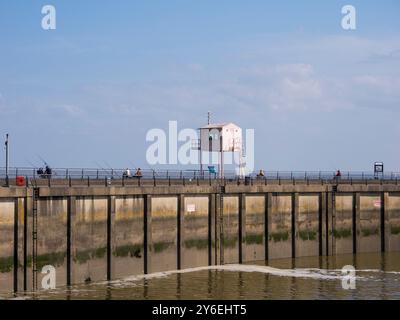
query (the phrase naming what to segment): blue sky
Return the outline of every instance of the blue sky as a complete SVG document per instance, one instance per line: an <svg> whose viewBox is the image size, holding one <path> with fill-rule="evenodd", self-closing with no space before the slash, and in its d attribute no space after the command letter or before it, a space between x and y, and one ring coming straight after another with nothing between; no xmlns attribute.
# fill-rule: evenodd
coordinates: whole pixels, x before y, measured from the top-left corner
<svg viewBox="0 0 400 320"><path fill-rule="evenodd" d="M255 128L255 167L271 170L371 170L374 161L384 161L388 170L400 171L400 103L400 2L394 1L122 1L14 1L0 2L0 134L10 133L12 141L12 166L40 165L38 154L55 167L95 167L107 163L114 167L139 166L147 168L145 155L149 142L145 141L146 132L153 128L167 129L169 120L177 120L179 129L196 128L205 123L207 111L211 111L213 120L235 122L243 128ZM45 31L41 28L41 8L48 3L57 9L57 30ZM341 7L348 3L357 9L357 29L349 31L341 28Z"/></svg>

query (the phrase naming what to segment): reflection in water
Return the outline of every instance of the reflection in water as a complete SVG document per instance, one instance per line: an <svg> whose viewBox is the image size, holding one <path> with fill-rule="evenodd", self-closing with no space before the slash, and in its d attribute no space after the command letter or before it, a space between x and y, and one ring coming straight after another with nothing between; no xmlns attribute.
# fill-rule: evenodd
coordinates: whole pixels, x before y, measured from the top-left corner
<svg viewBox="0 0 400 320"><path fill-rule="evenodd" d="M44 291L33 294L21 294L16 298L39 299L400 299L400 253L376 254L368 254L346 255L330 257L308 257L293 259L281 259L268 262L261 261L243 265L235 264L219 266L211 266L134 276L119 280L72 286L66 290L62 288L51 291ZM346 290L342 288L342 277L341 268L346 265L354 265L356 269L356 290Z"/></svg>

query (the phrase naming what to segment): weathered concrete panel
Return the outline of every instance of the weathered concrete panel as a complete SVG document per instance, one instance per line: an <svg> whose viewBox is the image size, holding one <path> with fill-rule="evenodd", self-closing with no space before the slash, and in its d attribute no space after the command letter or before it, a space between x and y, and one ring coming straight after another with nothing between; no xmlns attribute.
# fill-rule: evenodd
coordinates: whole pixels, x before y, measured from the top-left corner
<svg viewBox="0 0 400 320"><path fill-rule="evenodd" d="M246 201L245 208L246 206L245 222L244 253L243 262L250 261L265 260L265 196L246 196Z"/></svg>
<svg viewBox="0 0 400 320"><path fill-rule="evenodd" d="M336 206L335 209L335 221L333 231L334 238L335 244L335 254L339 254L352 253L353 251L353 210L353 195L337 195L335 201Z"/></svg>
<svg viewBox="0 0 400 320"><path fill-rule="evenodd" d="M386 236L386 251L400 251L400 194L389 194L388 203L386 209L386 213L388 222L387 227L385 230Z"/></svg>
<svg viewBox="0 0 400 320"><path fill-rule="evenodd" d="M380 205L380 195L378 194L376 195L360 195L360 215L357 219L358 224L357 228L358 232L357 237L357 252L381 252L381 243L380 218L381 220L380 213L381 208Z"/></svg>
<svg viewBox="0 0 400 320"><path fill-rule="evenodd" d="M67 255L67 201L60 199L38 199L37 215L38 227L37 225L38 238L37 243L38 247L37 256L38 282L38 289L41 289L41 282L44 275L40 272L45 265L50 265L54 267L56 271L56 286L66 286L66 275L67 265L66 267Z"/></svg>
<svg viewBox="0 0 400 320"><path fill-rule="evenodd" d="M72 261L72 283L81 283L87 281L107 280L107 198L77 198L76 203L76 215L72 217L71 225Z"/></svg>
<svg viewBox="0 0 400 320"><path fill-rule="evenodd" d="M223 245L224 263L239 263L239 214L238 216L239 208L239 200L237 196L224 196L223 199L223 239L222 243Z"/></svg>
<svg viewBox="0 0 400 320"><path fill-rule="evenodd" d="M144 274L144 242L143 201L142 197L121 197L116 198L115 211L115 217L113 223L113 241L112 262L113 278L119 278L135 274Z"/></svg>
<svg viewBox="0 0 400 320"><path fill-rule="evenodd" d="M13 263L14 237L14 201L10 201L2 199L0 199L0 292L13 292L13 272L14 268Z"/></svg>
<svg viewBox="0 0 400 320"><path fill-rule="evenodd" d="M182 262L181 267L185 268L201 266L208 266L208 241L209 243L208 234L208 206L209 208L208 197L185 197L184 202L184 214L182 226Z"/></svg>
<svg viewBox="0 0 400 320"><path fill-rule="evenodd" d="M269 259L284 258L291 257L292 255L292 199L291 195L281 195L273 194L271 198L272 203L270 216L268 217L269 255Z"/></svg>
<svg viewBox="0 0 400 320"><path fill-rule="evenodd" d="M177 197L152 197L151 202L152 211L151 214L151 234L152 242L150 247L151 249L151 264L149 269L149 273L170 270L177 270Z"/></svg>
<svg viewBox="0 0 400 320"><path fill-rule="evenodd" d="M299 206L298 215L296 218L296 257L309 256L317 256L319 252L319 199L318 195L299 195Z"/></svg>

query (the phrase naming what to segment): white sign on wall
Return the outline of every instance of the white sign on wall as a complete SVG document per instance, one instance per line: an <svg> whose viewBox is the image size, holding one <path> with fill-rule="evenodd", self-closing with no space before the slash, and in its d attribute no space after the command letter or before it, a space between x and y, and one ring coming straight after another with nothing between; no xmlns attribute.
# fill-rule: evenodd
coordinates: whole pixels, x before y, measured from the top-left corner
<svg viewBox="0 0 400 320"><path fill-rule="evenodd" d="M187 211L188 213L195 212L196 209L195 204L187 204Z"/></svg>
<svg viewBox="0 0 400 320"><path fill-rule="evenodd" d="M377 199L373 201L374 205L374 207L381 207L381 200L379 199Z"/></svg>

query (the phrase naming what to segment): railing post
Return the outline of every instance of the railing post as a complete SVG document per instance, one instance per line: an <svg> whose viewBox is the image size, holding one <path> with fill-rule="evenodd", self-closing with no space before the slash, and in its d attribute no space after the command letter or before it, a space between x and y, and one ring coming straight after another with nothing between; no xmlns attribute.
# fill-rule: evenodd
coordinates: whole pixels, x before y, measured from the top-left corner
<svg viewBox="0 0 400 320"><path fill-rule="evenodd" d="M81 177L83 181L84 175L84 169L82 169Z"/></svg>

